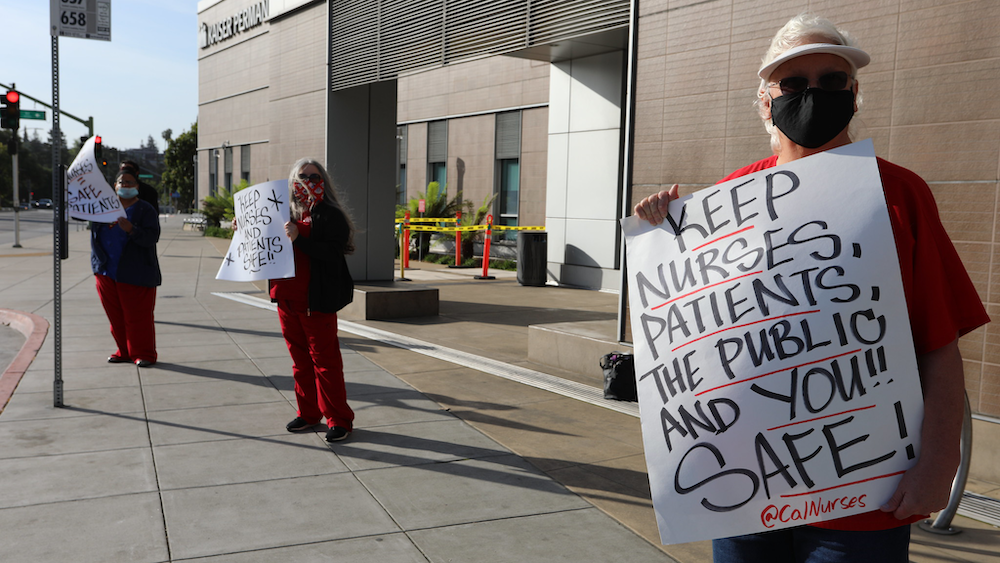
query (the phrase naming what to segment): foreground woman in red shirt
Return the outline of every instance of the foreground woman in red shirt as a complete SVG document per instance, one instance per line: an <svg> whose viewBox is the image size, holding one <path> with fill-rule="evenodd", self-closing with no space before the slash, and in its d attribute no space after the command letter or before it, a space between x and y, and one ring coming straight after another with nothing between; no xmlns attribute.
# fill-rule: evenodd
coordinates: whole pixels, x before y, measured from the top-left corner
<svg viewBox="0 0 1000 563"><path fill-rule="evenodd" d="M714 540L713 549L715 563L907 563L910 524L947 505L951 483L959 463L959 440L964 409L964 376L957 338L990 321L974 287L942 225L929 186L915 173L880 158L878 163L895 239L925 405L920 458L904 475L889 502L866 513L795 528ZM769 134L774 155L729 174L723 182L851 143L849 123L859 107L858 70L870 63L869 55L856 47L852 38L827 20L807 14L793 18L776 34L759 70L758 110ZM634 214L657 225L664 220L669 201L678 197L678 185L648 197L636 204Z"/></svg>

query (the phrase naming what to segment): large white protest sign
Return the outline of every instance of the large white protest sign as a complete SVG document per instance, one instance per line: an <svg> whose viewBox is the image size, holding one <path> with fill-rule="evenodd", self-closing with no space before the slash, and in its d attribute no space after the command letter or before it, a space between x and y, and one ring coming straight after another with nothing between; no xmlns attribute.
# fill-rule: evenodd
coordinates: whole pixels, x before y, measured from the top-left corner
<svg viewBox="0 0 1000 563"><path fill-rule="evenodd" d="M115 191L107 182L99 168L94 154L95 137L91 137L85 143L67 171L67 211L70 218L106 223L115 222L118 217L126 217L125 212Z"/></svg>
<svg viewBox="0 0 1000 563"><path fill-rule="evenodd" d="M633 216L621 221L627 240L629 293L643 436L653 501L662 543L671 544L785 528L875 510L890 498L904 471L914 464L919 450L923 405L893 235L872 144L867 140L739 178L671 202L668 219L656 227Z"/></svg>
<svg viewBox="0 0 1000 563"><path fill-rule="evenodd" d="M250 281L293 277L295 273L292 243L284 229L284 225L289 219L288 180L276 180L248 187L234 194L234 207L237 229L215 279L235 281Z"/></svg>

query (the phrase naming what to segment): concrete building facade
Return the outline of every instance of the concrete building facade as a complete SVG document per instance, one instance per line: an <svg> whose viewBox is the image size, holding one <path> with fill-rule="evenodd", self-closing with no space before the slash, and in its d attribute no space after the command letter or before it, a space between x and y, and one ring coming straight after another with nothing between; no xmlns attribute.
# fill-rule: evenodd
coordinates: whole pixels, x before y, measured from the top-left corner
<svg viewBox="0 0 1000 563"><path fill-rule="evenodd" d="M1000 101L987 94L1000 79L1000 6L991 0L802 0L764 4L743 0L582 0L573 4L553 0L494 3L469 0L396 2L372 0L203 0L197 5L204 38L199 53L199 201L216 185L230 185L246 175L252 183L285 177L296 158L313 154L327 163L365 229L351 267L357 279L392 279L392 207L438 178L476 204L507 186L516 163L516 199L494 204L494 216L521 225L545 225L548 235L549 279L560 284L619 291L622 281L622 239L616 222L642 197L678 182L685 194L712 184L735 169L770 155L768 137L754 108L758 66L772 34L792 16L809 9L852 31L873 61L858 77L865 100L855 122L855 139L873 138L877 154L917 172L931 184L944 223L992 316L1000 315ZM978 443L975 474L1000 482L1000 395L1000 329L990 325L960 339ZM597 12L603 19L595 25L576 9Z"/></svg>

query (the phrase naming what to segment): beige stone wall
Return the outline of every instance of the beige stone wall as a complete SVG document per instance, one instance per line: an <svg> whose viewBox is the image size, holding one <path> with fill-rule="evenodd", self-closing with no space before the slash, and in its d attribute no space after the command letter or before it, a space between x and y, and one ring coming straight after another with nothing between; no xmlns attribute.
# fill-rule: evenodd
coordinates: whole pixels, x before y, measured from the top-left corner
<svg viewBox="0 0 1000 563"><path fill-rule="evenodd" d="M1000 268L1000 246L997 242L1000 153L1000 98L994 94L1000 84L1000 4L992 0L835 0L761 3L742 0L684 3L673 0L646 0L640 4L635 131L634 201L677 182L686 193L714 182L731 171L770 154L768 138L752 106L757 86L756 69L773 33L790 18L806 8L823 15L855 35L874 60L858 75L865 102L856 118L856 139L873 138L877 154L915 171L928 181L938 202L943 222L992 316L1000 318ZM1000 327L993 323L960 340L965 361L966 381L973 412L1000 417Z"/></svg>
<svg viewBox="0 0 1000 563"><path fill-rule="evenodd" d="M546 202L545 190L547 178L548 152L548 127L549 111L547 107L522 111L522 132L521 143L519 221L522 226L545 226Z"/></svg>
<svg viewBox="0 0 1000 563"><path fill-rule="evenodd" d="M267 140L270 133L268 116L269 97L270 27L266 23L205 49L198 49L199 98L199 147L219 147L226 143L233 147L233 185L238 184L240 177L240 152L239 145ZM199 22L213 23L230 16L251 2L234 0L220 3L199 14ZM269 157L268 144L253 144L251 160L251 180L256 182L267 178ZM201 150L198 154L198 193L195 198L199 204L209 192L209 150ZM217 185L224 185L224 156L220 147L218 164Z"/></svg>
<svg viewBox="0 0 1000 563"><path fill-rule="evenodd" d="M463 115L449 120L448 143L448 192L453 196L456 189L462 189L464 198L478 207L486 196L495 191L495 114L465 115L548 103L549 63L509 57L498 56L402 77L398 80L398 122L430 120ZM524 225L544 225L548 113L547 107L537 107L522 111L520 223ZM408 198L426 188L426 157L427 121L408 124L407 176Z"/></svg>
<svg viewBox="0 0 1000 563"><path fill-rule="evenodd" d="M418 192L422 193L426 190L427 162L427 123L415 123L407 126L407 199L417 197Z"/></svg>
<svg viewBox="0 0 1000 563"><path fill-rule="evenodd" d="M255 183L287 177L290 167L298 158L309 156L325 163L326 131L326 4L319 3L286 17L278 18L209 48L199 50L199 147L220 147L224 142L233 147L233 184L239 183L240 175L240 145L252 143L251 181ZM249 2L226 0L199 14L199 22L213 22L229 15ZM199 202L209 193L209 151L203 149L199 154ZM222 185L224 180L222 148L220 152L217 184Z"/></svg>
<svg viewBox="0 0 1000 563"><path fill-rule="evenodd" d="M492 193L494 181L494 154L495 114L486 114L475 116L449 120L448 143L448 183L447 190L449 198L454 197L458 190L462 190L463 200L468 200L478 207L486 196Z"/></svg>
<svg viewBox="0 0 1000 563"><path fill-rule="evenodd" d="M270 42L269 111L259 119L269 120L269 144L271 149L268 173L271 179L287 178L291 165L301 157L310 157L326 164L327 40L326 5L321 3L271 23ZM335 182L337 177L335 170L331 170Z"/></svg>
<svg viewBox="0 0 1000 563"><path fill-rule="evenodd" d="M503 56L496 56L405 76L398 78L398 122L405 122L544 103L548 102L549 63Z"/></svg>

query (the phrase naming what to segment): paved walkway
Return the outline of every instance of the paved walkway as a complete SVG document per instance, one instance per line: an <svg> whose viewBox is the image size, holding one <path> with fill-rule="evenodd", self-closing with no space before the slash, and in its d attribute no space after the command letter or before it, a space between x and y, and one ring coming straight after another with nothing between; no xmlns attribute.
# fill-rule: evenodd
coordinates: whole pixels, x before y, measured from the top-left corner
<svg viewBox="0 0 1000 563"><path fill-rule="evenodd" d="M295 415L290 364L274 312L213 295L224 291L264 297L252 284L215 281L220 255L215 241L181 229L180 219L166 218L159 249L164 277L156 309L159 364L149 368L104 363L114 346L93 286L86 232L70 233L71 258L63 262L62 359L66 409L52 408L53 326L0 418L0 535L4 562L321 561L434 562L443 561L710 562L707 541L663 548L656 541L637 419L341 330L349 399L358 416L356 431L347 442L326 445L322 433L288 434L283 425ZM472 281L466 273L422 266L406 275L441 288L441 315L437 318L362 324L518 366L585 381L584 377L530 364L526 359L527 324L615 318L616 295L558 288L523 288L504 273L492 282ZM0 307L53 318L51 237L23 241L23 256L5 256L0 271ZM958 518L970 530L950 539L915 534L912 561L997 561L997 530Z"/></svg>

